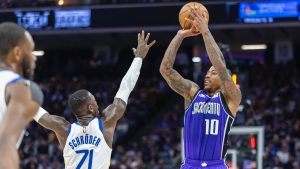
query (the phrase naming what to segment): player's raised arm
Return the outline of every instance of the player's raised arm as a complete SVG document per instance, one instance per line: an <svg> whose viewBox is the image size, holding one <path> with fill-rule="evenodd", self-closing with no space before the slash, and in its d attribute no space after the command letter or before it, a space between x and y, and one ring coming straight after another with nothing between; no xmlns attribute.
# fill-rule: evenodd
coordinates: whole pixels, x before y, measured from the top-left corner
<svg viewBox="0 0 300 169"><path fill-rule="evenodd" d="M36 115L33 117L35 121L44 127L48 129L54 131L57 136L61 147L64 147L67 137L68 128L70 124L64 117L53 115L49 114L46 110L41 107L40 107Z"/></svg>
<svg viewBox="0 0 300 169"><path fill-rule="evenodd" d="M218 46L215 41L208 27L208 24L204 17L203 17L199 11L201 9L197 9L193 8L192 7L191 14L194 19L193 21L189 19L186 20L190 22L191 22L196 29L201 32L203 37L206 49L210 60L212 64L217 71L220 78L222 82L222 92L224 95L230 109L234 116L235 116L239 103L240 105L241 97L241 93L234 83L227 69L223 58L223 54Z"/></svg>
<svg viewBox="0 0 300 169"><path fill-rule="evenodd" d="M39 104L32 99L32 95L28 86L23 83L15 83L7 86L6 91L6 97L7 107L6 112L2 120L0 127L0 152L5 155L0 158L0 169L10 169L19 168L18 157L16 146L18 140L22 131L28 123L32 118L35 113L38 110Z"/></svg>
<svg viewBox="0 0 300 169"><path fill-rule="evenodd" d="M149 32L146 37L144 31L141 31L143 32L138 34L138 44L137 48L133 48L133 52L135 56L135 57L129 69L126 74L123 78L118 91L115 97L113 104L109 105L104 111L103 123L105 130L105 134L106 140L110 147L112 146L113 136L117 122L123 115L125 111L128 98L136 83L138 79L143 60L146 56L150 48L154 45L155 41L153 41L149 44L147 44L150 36Z"/></svg>
<svg viewBox="0 0 300 169"><path fill-rule="evenodd" d="M160 66L160 72L165 80L166 80L169 86L176 92L185 98L186 101L190 102L194 95L195 95L199 88L199 86L195 83L187 79L184 79L173 67L178 49L180 46L184 38L191 36L195 36L199 34L193 33L191 28L188 30L179 30L175 37L173 38L166 51L163 58L162 62Z"/></svg>

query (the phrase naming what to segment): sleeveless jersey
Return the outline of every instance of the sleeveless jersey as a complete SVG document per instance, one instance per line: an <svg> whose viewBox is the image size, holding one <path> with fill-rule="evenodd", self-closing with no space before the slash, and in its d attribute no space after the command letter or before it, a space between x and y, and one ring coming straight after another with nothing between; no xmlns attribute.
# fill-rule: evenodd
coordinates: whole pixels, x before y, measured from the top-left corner
<svg viewBox="0 0 300 169"><path fill-rule="evenodd" d="M234 119L225 101L224 95L220 92L216 93L213 97L208 96L204 90L200 90L195 96L192 102L185 112L184 123L184 148L185 158L195 160L223 160L225 157L227 149L227 140L230 129L233 123Z"/></svg>
<svg viewBox="0 0 300 169"><path fill-rule="evenodd" d="M10 84L18 82L20 80L24 80L21 76L10 70L6 70L0 69L0 124L2 120L4 115L7 108L7 105L6 101L5 96L6 87ZM16 147L19 148L19 146L22 140L23 136L25 132L23 131L17 144Z"/></svg>
<svg viewBox="0 0 300 169"><path fill-rule="evenodd" d="M102 126L102 122L100 118L94 118L89 124L88 126L81 126L77 123L74 123L69 126L68 136L63 152L65 163L65 168L68 169L108 169L110 165L111 154L112 150L107 144L102 133L103 129Z"/></svg>

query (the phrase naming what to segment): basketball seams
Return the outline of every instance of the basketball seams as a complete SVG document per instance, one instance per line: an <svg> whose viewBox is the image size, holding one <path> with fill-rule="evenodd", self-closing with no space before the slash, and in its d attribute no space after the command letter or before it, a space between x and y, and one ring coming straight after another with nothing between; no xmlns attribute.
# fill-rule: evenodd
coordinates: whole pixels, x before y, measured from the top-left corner
<svg viewBox="0 0 300 169"><path fill-rule="evenodd" d="M191 6L190 5L186 6L189 7L189 8L182 12L180 12L179 16L181 16L183 14L187 12L191 9ZM186 28L186 24L187 22L184 17L184 22L182 26L184 27L182 28ZM190 20L190 14L185 18L189 18ZM194 2L194 4L195 4L195 3ZM179 18L180 18L181 17L179 17Z"/></svg>
<svg viewBox="0 0 300 169"><path fill-rule="evenodd" d="M179 13L179 22L182 28L185 29L189 29L191 27L191 23L190 23L184 19L187 18L193 20L193 17L188 13L186 13L190 11L189 10L193 7L197 7L202 11L201 14L202 15L207 18L208 21L209 19L209 15L207 9L202 4L195 2L192 2L188 3L182 7Z"/></svg>

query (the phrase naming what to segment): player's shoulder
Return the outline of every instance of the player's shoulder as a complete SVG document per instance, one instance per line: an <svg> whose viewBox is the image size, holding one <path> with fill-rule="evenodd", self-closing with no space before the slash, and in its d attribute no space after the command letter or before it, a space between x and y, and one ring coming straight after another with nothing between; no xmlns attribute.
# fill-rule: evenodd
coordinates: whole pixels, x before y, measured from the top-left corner
<svg viewBox="0 0 300 169"><path fill-rule="evenodd" d="M0 75L3 76L16 77L20 77L20 75L13 71L8 69L0 69Z"/></svg>
<svg viewBox="0 0 300 169"><path fill-rule="evenodd" d="M26 81L26 79L25 79L20 75L15 72L5 69L7 70L0 69L0 77L1 81L0 82L1 84L5 84L6 85L15 83L21 81Z"/></svg>

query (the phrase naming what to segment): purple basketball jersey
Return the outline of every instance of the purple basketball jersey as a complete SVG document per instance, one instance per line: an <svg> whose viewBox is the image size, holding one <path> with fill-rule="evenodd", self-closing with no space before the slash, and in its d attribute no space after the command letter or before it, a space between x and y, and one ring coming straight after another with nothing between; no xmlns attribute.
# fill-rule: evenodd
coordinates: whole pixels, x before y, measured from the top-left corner
<svg viewBox="0 0 300 169"><path fill-rule="evenodd" d="M200 90L195 96L190 106L186 109L185 113L184 126L184 144L185 158L189 159L200 160L220 160L224 159L227 149L227 142L228 134L232 125L234 118L231 113L225 101L224 95L220 92L216 93L213 97L208 96L204 90Z"/></svg>

